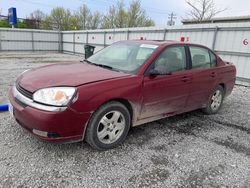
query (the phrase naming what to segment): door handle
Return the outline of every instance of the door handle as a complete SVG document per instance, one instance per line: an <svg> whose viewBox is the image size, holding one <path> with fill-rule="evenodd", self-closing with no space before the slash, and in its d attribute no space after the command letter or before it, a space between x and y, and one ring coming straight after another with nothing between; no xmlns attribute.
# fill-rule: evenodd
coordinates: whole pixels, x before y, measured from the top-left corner
<svg viewBox="0 0 250 188"><path fill-rule="evenodd" d="M214 78L215 76L216 78L216 73L214 72L213 72L209 75Z"/></svg>
<svg viewBox="0 0 250 188"><path fill-rule="evenodd" d="M182 81L185 82L187 82L191 80L191 78L186 76L184 76L183 78L182 76Z"/></svg>

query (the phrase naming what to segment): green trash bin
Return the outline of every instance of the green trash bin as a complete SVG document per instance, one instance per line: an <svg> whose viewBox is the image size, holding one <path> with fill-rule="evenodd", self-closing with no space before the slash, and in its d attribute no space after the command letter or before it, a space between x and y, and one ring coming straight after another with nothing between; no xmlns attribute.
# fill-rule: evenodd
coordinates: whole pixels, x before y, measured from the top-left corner
<svg viewBox="0 0 250 188"><path fill-rule="evenodd" d="M89 45L84 45L85 53L85 59L89 58L91 56L94 54L95 46Z"/></svg>

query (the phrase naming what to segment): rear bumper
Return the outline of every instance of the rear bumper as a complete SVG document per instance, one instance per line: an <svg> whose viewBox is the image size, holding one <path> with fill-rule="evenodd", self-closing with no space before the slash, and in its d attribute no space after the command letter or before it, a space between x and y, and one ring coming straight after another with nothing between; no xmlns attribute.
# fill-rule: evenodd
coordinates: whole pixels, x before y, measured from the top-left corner
<svg viewBox="0 0 250 188"><path fill-rule="evenodd" d="M233 80L229 80L231 81L227 83L226 86L225 96L223 97L228 97L232 92L234 88L236 80L237 79L231 79Z"/></svg>
<svg viewBox="0 0 250 188"><path fill-rule="evenodd" d="M86 125L90 117L91 113L79 113L67 107L63 112L51 112L45 111L28 106L21 103L13 95L11 88L9 91L9 100L13 108L13 114L16 121L24 128L37 138L44 141L55 142L75 142L83 140L83 137Z"/></svg>

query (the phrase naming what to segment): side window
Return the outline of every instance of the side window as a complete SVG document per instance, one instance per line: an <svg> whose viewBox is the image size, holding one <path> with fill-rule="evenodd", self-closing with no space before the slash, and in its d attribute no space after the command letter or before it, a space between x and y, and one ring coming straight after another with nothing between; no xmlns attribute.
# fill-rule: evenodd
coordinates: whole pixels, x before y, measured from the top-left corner
<svg viewBox="0 0 250 188"><path fill-rule="evenodd" d="M211 63L211 67L216 67L217 63L217 59L215 55L211 52L209 52L210 54Z"/></svg>
<svg viewBox="0 0 250 188"><path fill-rule="evenodd" d="M209 68L211 67L211 63L209 51L206 49L204 48L189 46L192 60L192 68L195 69L200 69Z"/></svg>
<svg viewBox="0 0 250 188"><path fill-rule="evenodd" d="M161 73L175 72L185 70L186 68L186 61L185 48L182 46L178 46L174 47L170 47L168 48L160 54L158 58L156 59L154 68Z"/></svg>

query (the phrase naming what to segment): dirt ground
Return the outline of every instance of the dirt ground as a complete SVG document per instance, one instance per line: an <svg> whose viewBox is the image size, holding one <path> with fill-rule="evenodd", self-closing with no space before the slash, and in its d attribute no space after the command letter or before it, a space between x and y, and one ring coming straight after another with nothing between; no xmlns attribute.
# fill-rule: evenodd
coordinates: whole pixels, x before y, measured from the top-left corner
<svg viewBox="0 0 250 188"><path fill-rule="evenodd" d="M8 112L0 113L0 187L128 187L239 187L246 188L250 186L250 87L236 86L232 94L225 100L222 108L217 115L208 116L199 111L192 112L146 124L132 129L129 134L124 144L115 149L103 152L99 152L92 149L85 142L70 144L54 144L41 142L33 138L16 123L10 116ZM0 53L0 102L7 102L7 90L13 83L18 75L27 69L49 64L70 61L79 61L82 57L63 54L39 53Z"/></svg>

